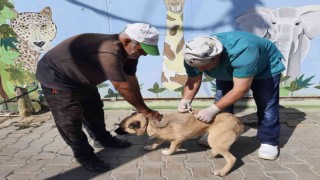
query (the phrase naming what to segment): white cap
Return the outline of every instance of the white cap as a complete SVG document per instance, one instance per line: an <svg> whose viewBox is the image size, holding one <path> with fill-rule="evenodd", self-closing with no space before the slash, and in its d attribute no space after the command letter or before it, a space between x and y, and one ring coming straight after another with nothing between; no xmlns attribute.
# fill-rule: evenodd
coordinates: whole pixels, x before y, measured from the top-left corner
<svg viewBox="0 0 320 180"><path fill-rule="evenodd" d="M197 37L192 40L187 42L184 47L183 53L184 55L184 59L187 64L193 67L200 67L208 64L214 57L222 52L223 48L223 46L216 36L212 37L204 36L199 36L201 37Z"/></svg>
<svg viewBox="0 0 320 180"><path fill-rule="evenodd" d="M147 54L154 55L159 55L158 43L159 39L159 33L156 28L148 24L142 23L134 23L132 24L128 24L125 29L124 31L126 32L129 37L139 42L142 48Z"/></svg>

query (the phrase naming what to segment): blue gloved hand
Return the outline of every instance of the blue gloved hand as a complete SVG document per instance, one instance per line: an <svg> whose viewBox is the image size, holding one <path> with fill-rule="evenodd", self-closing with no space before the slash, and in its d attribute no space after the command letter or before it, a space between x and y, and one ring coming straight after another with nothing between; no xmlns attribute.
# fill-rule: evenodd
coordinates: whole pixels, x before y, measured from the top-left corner
<svg viewBox="0 0 320 180"><path fill-rule="evenodd" d="M214 104L213 105L207 108L200 110L196 116L195 114L195 118L197 118L199 120L203 121L207 123L211 122L216 115L220 112L222 111Z"/></svg>

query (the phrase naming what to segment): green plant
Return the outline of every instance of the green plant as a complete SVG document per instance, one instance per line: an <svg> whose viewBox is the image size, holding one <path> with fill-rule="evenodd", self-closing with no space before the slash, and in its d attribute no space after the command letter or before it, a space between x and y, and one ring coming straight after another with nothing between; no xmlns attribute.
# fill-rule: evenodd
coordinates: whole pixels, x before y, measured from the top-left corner
<svg viewBox="0 0 320 180"><path fill-rule="evenodd" d="M109 88L108 91L107 95L104 96L104 98L110 98L114 97L117 98L122 96L116 91L113 91L113 90Z"/></svg>
<svg viewBox="0 0 320 180"><path fill-rule="evenodd" d="M304 88L309 88L310 85L314 85L309 83L314 76L312 76L303 80L304 74L302 75L298 78L297 78L293 81L291 82L289 86L283 87L287 90L291 92L291 96L293 96L294 91L296 91L300 90Z"/></svg>
<svg viewBox="0 0 320 180"><path fill-rule="evenodd" d="M5 99L14 96L14 86L20 83L28 84L27 82L34 76L21 72L21 67L14 65L14 60L20 55L14 43L18 43L17 36L7 22L12 20L16 17L17 13L15 9L13 4L7 0L0 0L0 79L1 77L0 84L0 96Z"/></svg>
<svg viewBox="0 0 320 180"><path fill-rule="evenodd" d="M215 93L216 91L216 83L215 83L212 81L210 81L211 87L211 91Z"/></svg>
<svg viewBox="0 0 320 180"><path fill-rule="evenodd" d="M184 94L184 93L183 89L184 91L184 86L183 86L181 87L180 87L174 90L175 92L179 92L181 96L182 98Z"/></svg>
<svg viewBox="0 0 320 180"><path fill-rule="evenodd" d="M100 88L109 87L110 85L106 83L100 83L102 84L98 84L97 87Z"/></svg>
<svg viewBox="0 0 320 180"><path fill-rule="evenodd" d="M281 74L280 84L281 88L282 86L284 83L284 82L288 80L291 76L284 76Z"/></svg>
<svg viewBox="0 0 320 180"><path fill-rule="evenodd" d="M4 9L5 7L10 8L14 8L14 5L11 3L7 1L9 0L0 0L0 11Z"/></svg>
<svg viewBox="0 0 320 180"><path fill-rule="evenodd" d="M159 97L159 93L160 93L166 90L165 88L160 88L158 83L156 83L158 82L154 83L153 88L148 89L148 91L152 92L152 93L156 94L156 97Z"/></svg>
<svg viewBox="0 0 320 180"><path fill-rule="evenodd" d="M204 73L204 77L202 81L203 82L211 82L215 80L215 78L213 78L205 74Z"/></svg>
<svg viewBox="0 0 320 180"><path fill-rule="evenodd" d="M143 88L144 83L140 84L139 85L140 90L144 89Z"/></svg>
<svg viewBox="0 0 320 180"><path fill-rule="evenodd" d="M215 78L213 78L205 74L204 73L204 77L202 81L203 82L209 82L211 86L211 91L215 93L216 91L216 87Z"/></svg>
<svg viewBox="0 0 320 180"><path fill-rule="evenodd" d="M33 73L27 72L22 70L22 65L20 64L16 65L11 65L7 66L10 67L4 70L9 73L9 81L16 85L20 84L21 85L30 84L30 82L33 82L35 78L35 74Z"/></svg>
<svg viewBox="0 0 320 180"><path fill-rule="evenodd" d="M113 90L111 89L109 84L107 83L100 83L102 84L98 84L97 87L100 88L104 88L106 87L108 92L106 93L108 94L103 97L105 98L110 98L114 97L117 98L122 96L115 90Z"/></svg>
<svg viewBox="0 0 320 180"><path fill-rule="evenodd" d="M18 51L18 50L14 44L14 43L18 43L16 36L17 36L16 34L8 24L1 24L0 27L0 47L4 47L6 51L11 50ZM8 48L9 46L9 50Z"/></svg>
<svg viewBox="0 0 320 180"><path fill-rule="evenodd" d="M0 47L4 47L6 51L10 50L8 49L13 50L18 52L18 50L15 45L14 43L18 43L17 38L15 37L10 37L6 38L0 39Z"/></svg>

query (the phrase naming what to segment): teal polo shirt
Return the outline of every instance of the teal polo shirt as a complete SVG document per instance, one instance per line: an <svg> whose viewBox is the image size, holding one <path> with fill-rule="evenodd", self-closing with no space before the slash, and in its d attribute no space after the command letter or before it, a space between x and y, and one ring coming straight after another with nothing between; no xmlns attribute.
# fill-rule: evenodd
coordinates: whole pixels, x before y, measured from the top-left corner
<svg viewBox="0 0 320 180"><path fill-rule="evenodd" d="M222 44L224 48L223 49L220 63L212 69L204 72L204 73L213 78L220 80L228 81L232 81L233 77L242 78L254 76L254 79L265 79L273 77L279 74L285 70L285 66L281 61L283 58L283 56L276 46L270 41L266 39L262 38L250 33L241 31L235 31L231 32L227 32L215 34L211 36L216 36ZM184 66L189 77L194 77L203 73L199 72L197 68L193 68L184 62Z"/></svg>

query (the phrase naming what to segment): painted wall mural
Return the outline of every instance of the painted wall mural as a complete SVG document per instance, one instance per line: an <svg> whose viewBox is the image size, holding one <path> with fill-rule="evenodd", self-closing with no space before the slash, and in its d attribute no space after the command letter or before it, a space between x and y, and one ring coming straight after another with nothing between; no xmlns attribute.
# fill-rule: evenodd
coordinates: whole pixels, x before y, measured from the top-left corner
<svg viewBox="0 0 320 180"><path fill-rule="evenodd" d="M286 70L283 74L286 79L283 84L287 85L296 80L303 80L303 74L301 77L301 65L309 49L311 40L320 35L320 24L315 22L320 21L320 5L310 5L312 6L290 7L282 7L273 9L264 7L256 8L252 9L237 17L236 21L241 29L255 34L273 41L282 53L285 59Z"/></svg>
<svg viewBox="0 0 320 180"><path fill-rule="evenodd" d="M8 97L14 93L10 93L10 89L14 87L11 84L7 82L10 76L8 71L10 70L10 66L12 67L14 63L14 59L18 57L18 50L13 43L17 42L15 33L7 22L12 19L15 18L17 13L14 9L14 5L11 3L7 1L1 0L0 3L1 4L0 9L0 100L6 99L10 99Z"/></svg>
<svg viewBox="0 0 320 180"><path fill-rule="evenodd" d="M52 19L52 12L49 6L38 12L23 12L19 13L15 10L14 5L6 0L1 0L0 4L5 5L0 7L0 29L1 27L0 36L0 50L1 54L0 61L0 102L15 96L15 86L29 86L36 81L35 77L35 73L37 62L41 53L49 50L52 46L51 42L57 34L57 28ZM38 98L36 93L32 93L31 96L36 99Z"/></svg>
<svg viewBox="0 0 320 180"><path fill-rule="evenodd" d="M286 60L287 71L283 74L281 86L281 96L320 96L320 75L318 70L320 66L320 53L319 49L320 43L320 5L318 0L288 0L276 1L264 0L242 1L235 0L225 1L202 0L200 4L197 0L141 0L137 1L127 0L97 0L93 2L84 0L68 0L57 3L53 0L35 0L31 2L23 0L0 0L0 100L15 96L13 91L15 85L28 84L35 80L34 75L35 65L41 55L52 47L67 38L76 34L92 32L112 34L119 33L127 23L140 22L150 23L160 31L159 50L164 53L159 56L145 56L140 59L137 74L142 94L145 98L181 98L182 88L186 81L186 75L183 63L182 49L186 41L201 35L209 35L214 33L237 30L247 31L269 39L277 45L284 55ZM214 97L216 85L214 79L205 76L197 97ZM108 81L98 86L101 97L110 98L122 98ZM18 20L28 15L27 22Z"/></svg>
<svg viewBox="0 0 320 180"><path fill-rule="evenodd" d="M17 36L18 43L15 44L20 53L19 57L15 61L15 65L22 65L22 70L31 73L35 73L37 61L38 61L41 52L50 50L52 46L51 42L56 35L57 30L56 26L52 20L52 13L50 8L46 7L39 12L23 12L18 14L16 18L14 18L11 24L13 30Z"/></svg>
<svg viewBox="0 0 320 180"><path fill-rule="evenodd" d="M185 43L184 41L183 22L183 14L184 0L164 0L166 7L167 11L166 22L166 34L164 43L163 60L161 81L163 86L169 90L176 90L182 87L186 83L187 77L183 64L183 57L182 50Z"/></svg>

